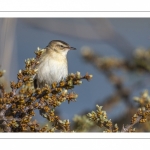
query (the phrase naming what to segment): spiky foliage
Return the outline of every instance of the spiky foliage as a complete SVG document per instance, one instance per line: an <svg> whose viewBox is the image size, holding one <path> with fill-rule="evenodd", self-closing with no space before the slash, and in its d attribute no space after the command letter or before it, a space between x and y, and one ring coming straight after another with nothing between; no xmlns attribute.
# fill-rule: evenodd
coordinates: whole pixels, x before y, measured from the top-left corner
<svg viewBox="0 0 150 150"><path fill-rule="evenodd" d="M46 49L39 49L39 47L35 53L37 57L25 60L25 69L19 71L17 75L18 81L16 82L12 81L10 84L11 90L10 92L6 92L4 87L1 83L0 88L0 126L4 132L52 132L56 131L67 132L71 131L70 128L70 124L69 120L62 120L59 116L55 114L55 108L61 105L62 102L68 101L68 103L75 101L78 96L76 93L68 91L72 88L73 90L74 86L82 84L82 80L85 79L89 81L92 77L92 75L86 74L85 76L81 76L80 72L74 73L69 74L67 78L59 83L54 83L50 86L46 85L42 88L34 89L33 84L33 78L37 71L36 67L39 62L40 57L45 50ZM39 110L40 115L45 118L51 123L51 127L47 126L41 127L38 122L32 119L35 114L35 110ZM5 71L0 71L0 77L2 77Z"/></svg>

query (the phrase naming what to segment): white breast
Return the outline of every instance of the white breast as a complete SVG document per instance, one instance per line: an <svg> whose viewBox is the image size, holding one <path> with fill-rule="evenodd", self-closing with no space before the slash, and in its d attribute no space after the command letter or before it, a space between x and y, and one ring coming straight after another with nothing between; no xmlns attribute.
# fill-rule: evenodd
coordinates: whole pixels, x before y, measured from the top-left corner
<svg viewBox="0 0 150 150"><path fill-rule="evenodd" d="M37 78L39 82L48 84L52 84L54 82L58 82L67 77L68 73L67 59L66 61L66 59L59 60L59 61L53 58L51 59L48 57L44 59L45 60L41 62L38 68Z"/></svg>

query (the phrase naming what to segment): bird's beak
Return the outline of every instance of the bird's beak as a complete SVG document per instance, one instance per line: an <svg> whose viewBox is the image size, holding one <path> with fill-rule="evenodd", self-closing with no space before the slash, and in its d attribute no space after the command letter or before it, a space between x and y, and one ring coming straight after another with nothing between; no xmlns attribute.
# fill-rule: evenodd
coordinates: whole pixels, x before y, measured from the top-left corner
<svg viewBox="0 0 150 150"><path fill-rule="evenodd" d="M75 50L77 49L73 47L69 47L70 50Z"/></svg>

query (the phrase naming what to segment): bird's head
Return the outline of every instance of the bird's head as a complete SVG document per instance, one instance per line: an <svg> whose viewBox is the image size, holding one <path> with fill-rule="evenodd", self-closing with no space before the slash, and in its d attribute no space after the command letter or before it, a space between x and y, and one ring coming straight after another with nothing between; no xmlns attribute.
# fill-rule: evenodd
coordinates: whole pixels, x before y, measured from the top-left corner
<svg viewBox="0 0 150 150"><path fill-rule="evenodd" d="M46 48L48 48L48 50L50 50L51 52L51 50L63 55L67 55L67 52L70 50L76 50L76 48L70 46L70 45L63 41L59 40L54 40L50 42Z"/></svg>

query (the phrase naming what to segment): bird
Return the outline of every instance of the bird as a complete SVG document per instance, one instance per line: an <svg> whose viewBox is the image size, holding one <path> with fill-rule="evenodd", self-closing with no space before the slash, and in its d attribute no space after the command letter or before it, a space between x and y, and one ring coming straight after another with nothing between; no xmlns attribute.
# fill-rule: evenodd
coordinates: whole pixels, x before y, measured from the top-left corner
<svg viewBox="0 0 150 150"><path fill-rule="evenodd" d="M37 72L34 78L34 88L41 88L45 86L45 84L50 85L55 82L58 83L62 80L64 80L68 75L68 66L67 55L68 51L72 50L76 50L76 48L72 47L67 43L63 41L59 40L51 40L48 45L45 47L45 51L42 55L39 60L39 64L37 66Z"/></svg>

